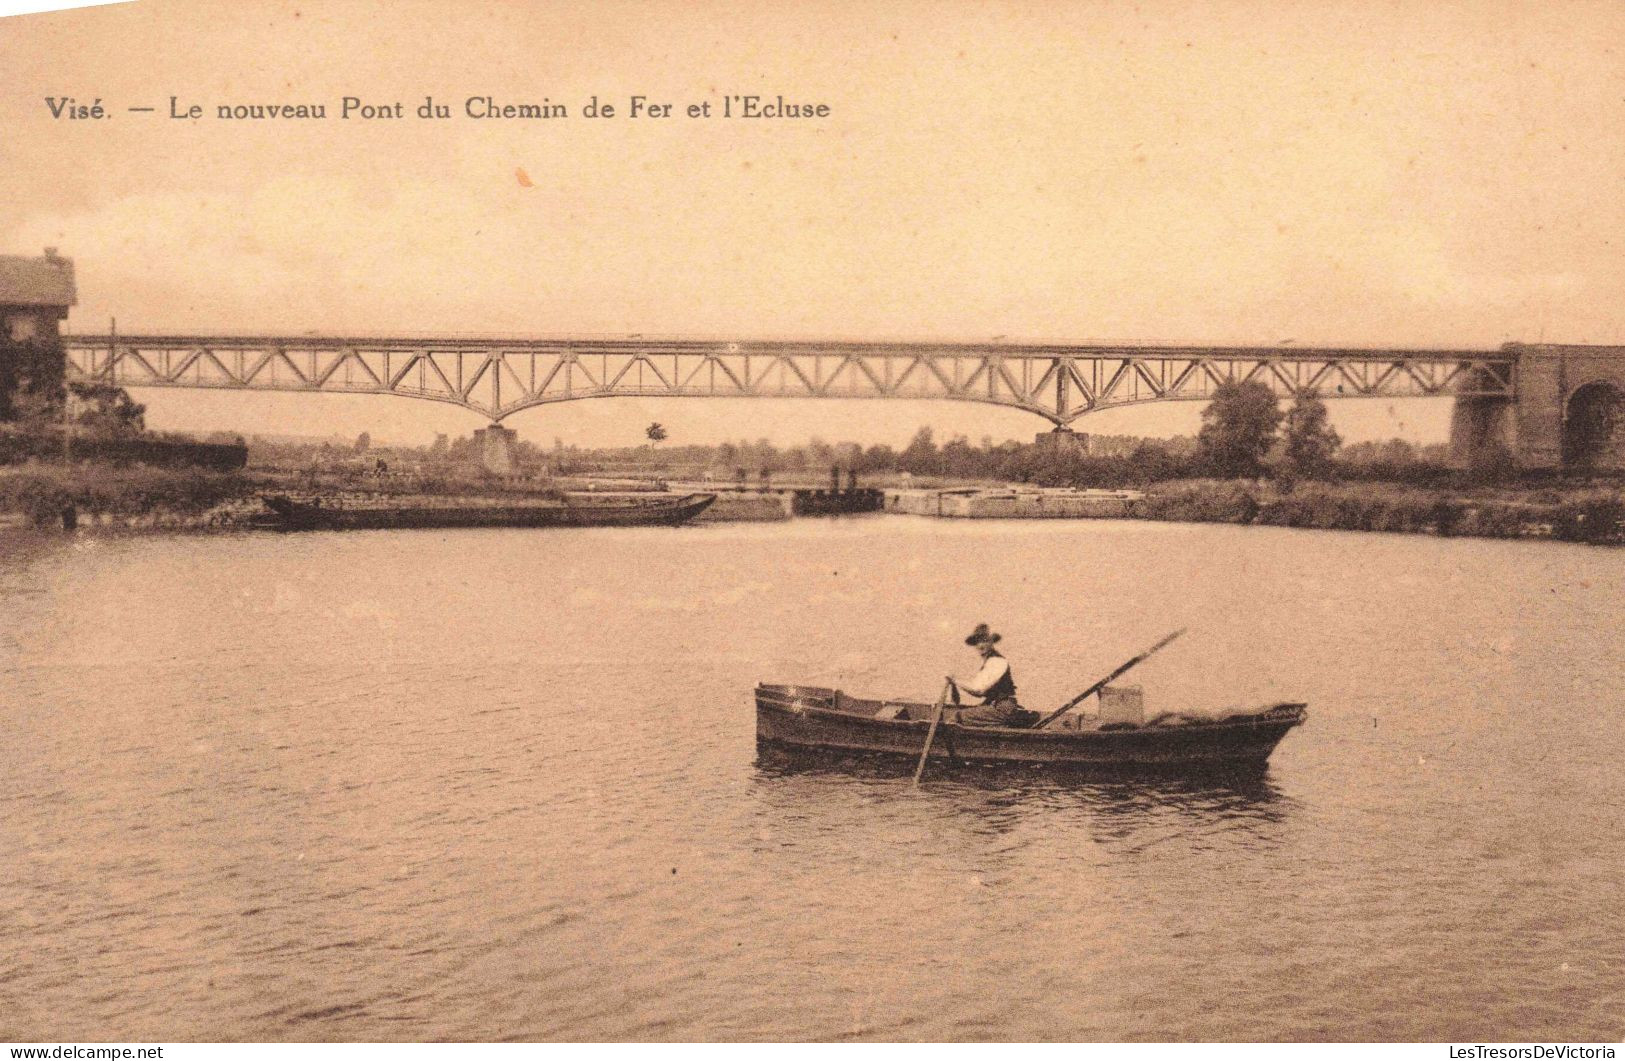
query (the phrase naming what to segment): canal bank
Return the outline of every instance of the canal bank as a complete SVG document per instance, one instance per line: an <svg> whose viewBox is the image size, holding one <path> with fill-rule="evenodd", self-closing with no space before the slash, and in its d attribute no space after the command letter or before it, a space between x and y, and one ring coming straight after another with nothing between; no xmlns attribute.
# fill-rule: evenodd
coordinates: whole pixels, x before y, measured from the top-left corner
<svg viewBox="0 0 1625 1061"><path fill-rule="evenodd" d="M941 489L900 488L885 490L884 510L911 515L966 519L1060 519L1125 518L1131 515L1135 504L1145 498L1141 491L1040 488L1013 486L1009 487L965 487Z"/></svg>
<svg viewBox="0 0 1625 1061"><path fill-rule="evenodd" d="M1107 519L1226 524L1610 544L1625 544L1625 490L1618 481L1513 483L1471 488L1423 487L1396 483L1251 480L1174 480L1135 490L1048 489L1019 485L908 487L846 493L791 489L706 489L706 484L671 484L669 490L714 492L716 499L697 523L778 522L806 516L872 511L953 520ZM371 502L405 493L462 498L518 497L556 490L550 483L360 478L328 483L301 475L36 463L0 469L0 527L51 527L82 531L214 531L252 528L266 523L261 494L276 493L322 498L326 503ZM567 492L588 494L613 490L619 483L571 482Z"/></svg>
<svg viewBox="0 0 1625 1061"><path fill-rule="evenodd" d="M1508 485L1457 490L1380 482L1289 482L1269 480L1177 480L1150 485L1145 490L1081 490L998 487L887 490L885 511L944 519L1116 519L1271 526L1292 528L1536 540L1547 539L1598 544L1625 544L1625 493L1617 484L1524 486Z"/></svg>
<svg viewBox="0 0 1625 1061"><path fill-rule="evenodd" d="M1412 487L1394 483L1260 482L1197 480L1158 484L1130 507L1129 518L1177 522L1220 523L1312 529L1362 531L1508 539L1553 540L1599 544L1625 544L1625 494L1617 484L1605 486L1491 487L1458 490Z"/></svg>

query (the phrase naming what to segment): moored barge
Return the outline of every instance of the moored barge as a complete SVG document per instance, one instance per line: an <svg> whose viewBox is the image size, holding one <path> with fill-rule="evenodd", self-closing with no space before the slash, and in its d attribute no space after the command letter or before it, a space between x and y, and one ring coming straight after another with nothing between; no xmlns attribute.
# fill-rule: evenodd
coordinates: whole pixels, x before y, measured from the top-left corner
<svg viewBox="0 0 1625 1061"><path fill-rule="evenodd" d="M524 528L677 525L693 519L716 499L714 494L701 493L671 496L578 494L523 498L399 497L360 500L323 498L296 500L284 495L266 495L261 499L276 517L278 530L432 529L495 527Z"/></svg>

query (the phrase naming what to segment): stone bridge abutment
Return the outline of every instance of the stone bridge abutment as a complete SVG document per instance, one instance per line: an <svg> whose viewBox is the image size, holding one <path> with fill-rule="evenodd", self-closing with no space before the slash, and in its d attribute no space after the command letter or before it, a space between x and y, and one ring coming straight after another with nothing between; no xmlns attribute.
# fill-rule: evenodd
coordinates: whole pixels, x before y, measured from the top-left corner
<svg viewBox="0 0 1625 1061"><path fill-rule="evenodd" d="M1570 469L1625 470L1625 347L1542 344L1510 344L1503 350L1514 358L1513 395L1482 395L1456 398L1451 435L1452 455L1458 462L1470 466L1507 460L1529 470Z"/></svg>

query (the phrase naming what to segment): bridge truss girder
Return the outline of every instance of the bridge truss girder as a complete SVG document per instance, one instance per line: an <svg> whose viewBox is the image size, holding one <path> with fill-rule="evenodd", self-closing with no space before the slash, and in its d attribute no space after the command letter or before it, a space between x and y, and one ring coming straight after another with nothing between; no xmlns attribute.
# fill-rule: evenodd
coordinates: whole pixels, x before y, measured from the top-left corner
<svg viewBox="0 0 1625 1061"><path fill-rule="evenodd" d="M1514 354L1485 351L922 343L790 342L616 339L524 340L75 335L64 337L70 379L107 381L119 386L396 395L452 403L499 421L521 410L550 403L609 396L893 399L970 401L1021 409L1063 427L1092 411L1142 402L1208 399L1226 381L1258 380L1282 398L1311 393L1324 398L1458 396L1511 398L1514 390Z"/></svg>

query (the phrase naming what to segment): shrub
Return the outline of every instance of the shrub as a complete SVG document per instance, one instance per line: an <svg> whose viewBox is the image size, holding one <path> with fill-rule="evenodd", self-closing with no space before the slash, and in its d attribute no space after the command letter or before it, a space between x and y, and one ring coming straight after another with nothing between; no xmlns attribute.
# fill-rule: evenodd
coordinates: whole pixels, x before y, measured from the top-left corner
<svg viewBox="0 0 1625 1061"><path fill-rule="evenodd" d="M1186 522L1251 523L1261 510L1258 500L1246 486L1236 482L1199 480L1190 482L1172 483L1152 488L1135 509L1135 515L1141 518Z"/></svg>
<svg viewBox="0 0 1625 1061"><path fill-rule="evenodd" d="M1552 520L1554 536L1569 541L1597 544L1625 544L1625 501L1617 496L1603 495L1580 499L1562 506Z"/></svg>
<svg viewBox="0 0 1625 1061"><path fill-rule="evenodd" d="M0 477L0 508L24 514L35 526L44 526L60 520L62 511L72 502L72 493L49 476L25 474Z"/></svg>

